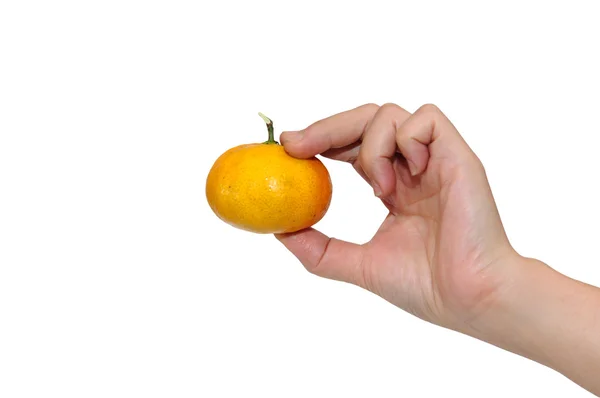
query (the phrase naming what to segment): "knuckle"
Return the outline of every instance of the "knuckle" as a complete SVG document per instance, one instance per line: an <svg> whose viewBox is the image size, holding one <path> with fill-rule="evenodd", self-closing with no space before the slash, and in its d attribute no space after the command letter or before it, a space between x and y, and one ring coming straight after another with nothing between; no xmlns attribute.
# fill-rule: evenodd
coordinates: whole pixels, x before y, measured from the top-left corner
<svg viewBox="0 0 600 398"><path fill-rule="evenodd" d="M401 109L400 106L394 103L386 103L380 107L380 112L383 113L392 113L396 112Z"/></svg>
<svg viewBox="0 0 600 398"><path fill-rule="evenodd" d="M428 103L423 105L419 108L419 112L420 111L427 114L441 114L441 109L440 111L439 107L434 104L430 103Z"/></svg>
<svg viewBox="0 0 600 398"><path fill-rule="evenodd" d="M364 151L360 151L358 157L358 161L356 162L360 165L366 176L373 178L376 172L376 165L378 158L376 154Z"/></svg>
<svg viewBox="0 0 600 398"><path fill-rule="evenodd" d="M367 169L369 166L370 161L371 157L369 153L368 152L364 150L360 150L357 157L358 164L360 164L363 168L364 170L365 166Z"/></svg>
<svg viewBox="0 0 600 398"><path fill-rule="evenodd" d="M374 103L368 103L363 105L360 107L364 109L367 111L373 112L374 113L381 108L380 107L380 106Z"/></svg>
<svg viewBox="0 0 600 398"><path fill-rule="evenodd" d="M472 167L485 175L487 175L486 168L480 157L477 154L473 153L472 166Z"/></svg>
<svg viewBox="0 0 600 398"><path fill-rule="evenodd" d="M315 262L305 265L306 270L310 273L318 276L322 276L326 267L327 256L334 239L330 238L327 242L322 252Z"/></svg>
<svg viewBox="0 0 600 398"><path fill-rule="evenodd" d="M403 141L405 136L406 137L409 133L409 132L404 126L400 126L400 127L396 129L395 134L395 138L397 142Z"/></svg>
<svg viewBox="0 0 600 398"><path fill-rule="evenodd" d="M483 178L487 179L487 174L486 169L483 163L479 157L475 153L470 151L466 155L462 157L458 160L457 169L459 172L469 176L483 176Z"/></svg>

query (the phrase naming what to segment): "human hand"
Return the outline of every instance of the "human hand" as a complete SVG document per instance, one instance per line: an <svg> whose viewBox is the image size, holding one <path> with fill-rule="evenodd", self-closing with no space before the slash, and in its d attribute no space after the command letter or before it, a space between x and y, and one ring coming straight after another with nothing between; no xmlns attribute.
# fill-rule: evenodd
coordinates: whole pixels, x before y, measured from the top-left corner
<svg viewBox="0 0 600 398"><path fill-rule="evenodd" d="M371 240L364 244L355 244L328 237L313 228L277 237L302 263L310 272L323 277L352 283L369 290L405 310L427 321L458 330L480 318L503 290L510 279L510 265L517 256L506 236L482 164L447 117L434 105L424 105L413 114L394 104L377 105L369 104L320 120L299 132L282 132L280 140L289 154L304 159L321 153L325 157L347 162L373 187L374 192L389 210L389 214Z"/></svg>
<svg viewBox="0 0 600 398"><path fill-rule="evenodd" d="M569 278L537 260L520 256L511 246L504 231L482 164L445 115L434 105L425 105L412 114L394 104L379 106L369 104L320 120L300 132L283 132L279 140L292 156L304 158L319 154L334 159L349 162L370 185L390 212L369 243L357 244L330 238L312 228L277 237L302 263L310 272L320 276L356 284L375 293L401 308L425 320L466 334L553 368L600 397L600 321L600 289Z"/></svg>

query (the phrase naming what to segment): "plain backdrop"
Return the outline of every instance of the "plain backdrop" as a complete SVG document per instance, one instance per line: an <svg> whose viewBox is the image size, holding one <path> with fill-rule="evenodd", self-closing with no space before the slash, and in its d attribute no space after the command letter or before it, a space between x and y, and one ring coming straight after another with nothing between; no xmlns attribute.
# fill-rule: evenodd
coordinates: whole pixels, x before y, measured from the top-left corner
<svg viewBox="0 0 600 398"><path fill-rule="evenodd" d="M484 163L510 240L521 254L539 258L569 276L600 286L598 251L600 60L597 2L323 1L0 1L0 397L34 397L526 397L585 397L592 396L554 371L497 348L418 320L365 290L311 275L271 236L241 232L216 219L204 197L205 178L216 157L234 145L265 140L267 131L257 111L274 119L276 131L299 129L321 118L369 102L394 102L412 111L425 103L435 103L448 115ZM329 213L316 227L333 236L357 242L369 241L386 212L351 166L324 160L333 178L334 194Z"/></svg>

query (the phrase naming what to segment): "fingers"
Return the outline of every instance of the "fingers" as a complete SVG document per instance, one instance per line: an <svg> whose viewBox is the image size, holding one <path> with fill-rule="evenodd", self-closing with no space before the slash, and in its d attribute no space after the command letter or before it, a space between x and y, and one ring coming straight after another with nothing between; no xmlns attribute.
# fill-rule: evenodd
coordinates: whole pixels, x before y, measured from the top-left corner
<svg viewBox="0 0 600 398"><path fill-rule="evenodd" d="M359 156L359 162L370 181L376 196L383 197L391 193L395 188L396 178L392 163L397 151L396 136L397 129L401 125L410 117L410 113L399 106L394 104L385 104L378 110L364 135Z"/></svg>
<svg viewBox="0 0 600 398"><path fill-rule="evenodd" d="M355 143L360 140L369 122L380 107L374 104L366 104L348 111L342 112L319 121L300 131L294 132L283 132L280 137L280 141L284 145L286 150L290 155L301 158L306 158L321 154L331 149L342 148ZM340 156L344 156L343 152Z"/></svg>
<svg viewBox="0 0 600 398"><path fill-rule="evenodd" d="M400 151L407 161L411 174L415 176L424 172L431 156L444 157L450 159L459 159L465 156L470 157L472 153L456 129L443 113L434 105L427 104L418 109L415 113L399 126L396 132L396 142Z"/></svg>
<svg viewBox="0 0 600 398"><path fill-rule="evenodd" d="M435 105L424 105L412 115L407 111L395 104L386 104L380 107L373 104L367 104L321 120L300 131L281 133L280 140L290 155L301 158L308 158L318 154L335 159L353 163L363 178L373 186L375 195L383 198L394 192L397 180L393 165L397 150L405 157L401 161L409 167L405 174L414 176L424 172L431 156L445 157L449 159L459 159L466 155L474 155L453 125Z"/></svg>
<svg viewBox="0 0 600 398"><path fill-rule="evenodd" d="M351 283L360 286L364 286L362 267L363 251L363 247L359 245L331 238L312 228L311 228L290 234L280 234L275 236L291 253L295 255L308 271L316 275L330 279Z"/></svg>

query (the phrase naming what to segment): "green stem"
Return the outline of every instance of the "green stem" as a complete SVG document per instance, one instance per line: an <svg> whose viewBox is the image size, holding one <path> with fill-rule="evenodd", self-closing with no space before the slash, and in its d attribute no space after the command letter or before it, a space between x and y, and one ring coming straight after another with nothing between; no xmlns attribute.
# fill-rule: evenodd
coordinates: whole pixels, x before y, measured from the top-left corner
<svg viewBox="0 0 600 398"><path fill-rule="evenodd" d="M268 132L268 140L263 143L265 144L278 144L278 143L274 138L274 129L272 120L260 112L259 111L259 116L264 120L267 126Z"/></svg>

